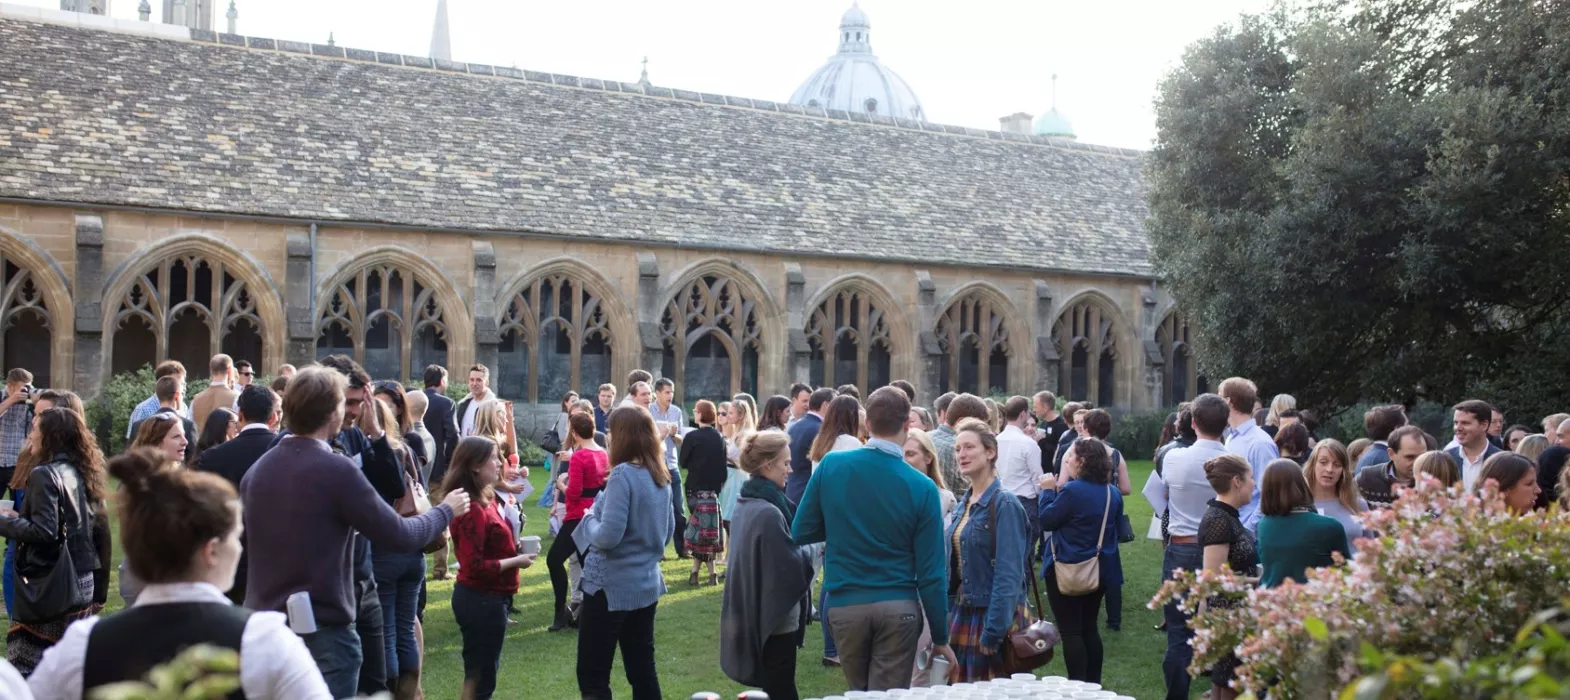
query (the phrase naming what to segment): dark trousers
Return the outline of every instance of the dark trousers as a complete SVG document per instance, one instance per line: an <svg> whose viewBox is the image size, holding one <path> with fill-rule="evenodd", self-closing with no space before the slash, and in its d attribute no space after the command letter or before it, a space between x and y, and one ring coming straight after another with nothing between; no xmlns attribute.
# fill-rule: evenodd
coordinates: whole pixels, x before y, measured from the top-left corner
<svg viewBox="0 0 1570 700"><path fill-rule="evenodd" d="M569 557L578 556L572 535L581 520L571 520L563 523L548 552L546 562L553 590L555 606L554 610L558 613L566 608L569 591L569 578L567 564Z"/></svg>
<svg viewBox="0 0 1570 700"><path fill-rule="evenodd" d="M770 700L799 700L795 677L797 658L797 632L771 636L766 640L759 663L760 689L765 692Z"/></svg>
<svg viewBox="0 0 1570 700"><path fill-rule="evenodd" d="M14 500L16 496L16 490L9 487L10 483L15 473L16 465L0 467L0 499L8 498Z"/></svg>
<svg viewBox="0 0 1570 700"><path fill-rule="evenodd" d="M1188 620L1175 603L1168 603L1163 610L1167 631L1168 642L1162 666L1166 684L1168 700L1188 700L1191 679L1188 669L1193 657L1193 652L1190 642L1194 635ZM1174 569L1189 570L1199 570L1203 565L1203 549L1196 543L1183 544L1168 544L1163 559L1163 581L1171 580Z"/></svg>
<svg viewBox="0 0 1570 700"><path fill-rule="evenodd" d="M1057 622L1062 644L1064 661L1070 680L1101 683L1104 652L1098 626L1098 614L1103 595L1101 590L1085 595L1071 596L1062 594L1058 587L1054 569L1049 568L1045 576L1049 605Z"/></svg>
<svg viewBox="0 0 1570 700"><path fill-rule="evenodd" d="M674 547L678 556L686 556L687 550L684 536L687 520L684 512L683 503L684 492L681 487L681 477L679 469L676 465L672 464L669 470L671 480L670 484L672 497L673 509L676 526L673 531Z"/></svg>
<svg viewBox="0 0 1570 700"><path fill-rule="evenodd" d="M1026 530L1027 542L1026 552L1028 557L1037 554L1040 550L1042 532L1037 519L1038 505L1038 497L1027 498L1019 497L1019 501L1024 508L1027 516L1027 526Z"/></svg>
<svg viewBox="0 0 1570 700"><path fill-rule="evenodd" d="M355 697L362 661L361 642L354 627L349 625L335 626L319 626L316 632L300 635L323 677L331 696L335 698Z"/></svg>
<svg viewBox="0 0 1570 700"><path fill-rule="evenodd" d="M499 668L499 664L506 633L506 597L482 592L457 582L451 600L451 606L462 637L462 654L465 686L472 689L474 700L488 700L494 694Z"/></svg>
<svg viewBox="0 0 1570 700"><path fill-rule="evenodd" d="M361 695L371 695L387 690L387 669L384 636L384 620L377 588L374 579L356 582L359 596L356 629L361 642L363 661L360 667L358 690Z"/></svg>
<svg viewBox="0 0 1570 700"><path fill-rule="evenodd" d="M660 700L661 694L655 661L654 628L657 604L631 611L610 611L605 593L601 591L585 596L580 613L576 673L581 697L585 700L611 700L610 678L617 648L621 649L625 674L632 691L632 700Z"/></svg>
<svg viewBox="0 0 1570 700"><path fill-rule="evenodd" d="M1107 625L1114 629L1120 629L1122 621L1122 604L1121 585L1104 587Z"/></svg>

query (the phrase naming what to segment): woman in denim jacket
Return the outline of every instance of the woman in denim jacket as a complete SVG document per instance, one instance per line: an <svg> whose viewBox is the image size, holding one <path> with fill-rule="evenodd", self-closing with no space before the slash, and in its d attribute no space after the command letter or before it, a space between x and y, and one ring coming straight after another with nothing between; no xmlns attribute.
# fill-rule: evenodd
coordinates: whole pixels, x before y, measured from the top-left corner
<svg viewBox="0 0 1570 700"><path fill-rule="evenodd" d="M999 651L1007 632L1024 624L1023 599L1027 538L1027 514L1014 494L1001 489L995 473L997 442L994 433L979 419L967 419L958 425L955 446L958 465L971 484L952 514L944 535L948 550L950 609L950 644L958 660L949 675L954 682L985 681L998 675Z"/></svg>
<svg viewBox="0 0 1570 700"><path fill-rule="evenodd" d="M1042 489L1038 504L1039 524L1043 532L1052 533L1043 569L1049 602L1061 636L1064 662L1071 680L1099 683L1102 675L1103 647L1096 621L1105 590L1122 585L1122 569L1118 549L1118 528L1123 509L1122 496L1112 482L1118 469L1104 443L1094 438L1081 438L1070 447L1063 460L1062 484L1054 474L1043 475L1038 483ZM1067 564L1088 561L1092 556L1099 559L1100 589L1085 595L1065 595L1060 591L1053 565L1057 561Z"/></svg>

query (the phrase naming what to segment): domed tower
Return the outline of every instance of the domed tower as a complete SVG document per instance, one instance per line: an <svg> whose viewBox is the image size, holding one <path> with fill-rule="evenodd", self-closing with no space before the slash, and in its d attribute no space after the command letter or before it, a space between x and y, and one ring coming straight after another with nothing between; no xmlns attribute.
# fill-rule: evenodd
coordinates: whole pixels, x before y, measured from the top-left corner
<svg viewBox="0 0 1570 700"><path fill-rule="evenodd" d="M1073 140L1077 140L1071 121L1058 110L1056 102L1056 84L1058 75L1054 74L1052 78L1052 101L1050 109L1036 118L1033 125L1033 132L1037 135Z"/></svg>
<svg viewBox="0 0 1570 700"><path fill-rule="evenodd" d="M855 3L842 17L838 33L839 51L796 89L788 102L798 105L914 119L925 121L925 114L918 99L906 82L891 70L880 63L870 47L870 23L865 13Z"/></svg>

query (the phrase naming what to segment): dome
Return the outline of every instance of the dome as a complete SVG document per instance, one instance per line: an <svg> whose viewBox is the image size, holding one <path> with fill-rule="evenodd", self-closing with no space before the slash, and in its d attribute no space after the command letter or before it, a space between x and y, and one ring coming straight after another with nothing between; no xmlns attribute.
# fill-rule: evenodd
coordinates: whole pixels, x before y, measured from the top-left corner
<svg viewBox="0 0 1570 700"><path fill-rule="evenodd" d="M854 4L842 17L838 33L839 51L795 90L788 102L795 105L923 120L925 115L918 99L907 83L877 59L870 48L870 25L866 14Z"/></svg>
<svg viewBox="0 0 1570 700"><path fill-rule="evenodd" d="M1076 138L1071 121L1054 107L1037 117L1033 124L1033 133L1037 135L1070 139Z"/></svg>

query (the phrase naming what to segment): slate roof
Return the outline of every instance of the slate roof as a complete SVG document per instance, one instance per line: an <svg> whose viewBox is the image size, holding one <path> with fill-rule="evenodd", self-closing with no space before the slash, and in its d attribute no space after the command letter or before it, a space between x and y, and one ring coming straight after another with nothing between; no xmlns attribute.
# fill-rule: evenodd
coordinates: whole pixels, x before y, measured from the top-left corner
<svg viewBox="0 0 1570 700"><path fill-rule="evenodd" d="M190 42L0 18L0 44L11 60L0 60L0 197L302 218L315 221L374 222L482 232L522 232L718 249L1149 276L1142 152L704 94L614 82L193 30Z"/></svg>

